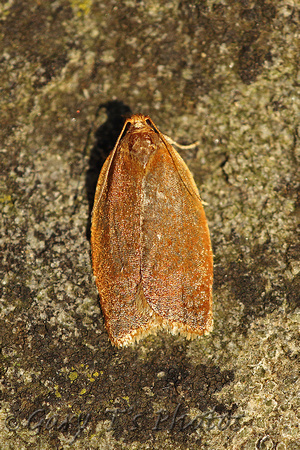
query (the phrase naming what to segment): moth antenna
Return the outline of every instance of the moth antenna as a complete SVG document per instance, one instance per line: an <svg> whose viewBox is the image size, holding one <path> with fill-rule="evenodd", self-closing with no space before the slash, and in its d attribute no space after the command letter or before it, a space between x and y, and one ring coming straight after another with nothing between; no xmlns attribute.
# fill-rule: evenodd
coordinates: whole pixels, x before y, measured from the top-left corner
<svg viewBox="0 0 300 450"><path fill-rule="evenodd" d="M191 144L185 145L180 144L175 141L170 137L164 134L165 135L163 135L167 142L171 144L171 145L175 145L177 147L181 149L187 150L188 149L193 149L200 145L200 141L196 141L196 142Z"/></svg>

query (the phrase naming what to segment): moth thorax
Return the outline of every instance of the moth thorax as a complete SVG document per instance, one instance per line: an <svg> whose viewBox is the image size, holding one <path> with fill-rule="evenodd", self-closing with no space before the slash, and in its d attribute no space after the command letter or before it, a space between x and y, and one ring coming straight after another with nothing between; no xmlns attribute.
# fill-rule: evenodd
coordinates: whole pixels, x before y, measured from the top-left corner
<svg viewBox="0 0 300 450"><path fill-rule="evenodd" d="M131 142L130 151L131 156L139 161L143 167L147 167L146 166L150 158L156 151L159 144L160 140L159 136L154 132L147 132L145 133L133 134L131 138Z"/></svg>

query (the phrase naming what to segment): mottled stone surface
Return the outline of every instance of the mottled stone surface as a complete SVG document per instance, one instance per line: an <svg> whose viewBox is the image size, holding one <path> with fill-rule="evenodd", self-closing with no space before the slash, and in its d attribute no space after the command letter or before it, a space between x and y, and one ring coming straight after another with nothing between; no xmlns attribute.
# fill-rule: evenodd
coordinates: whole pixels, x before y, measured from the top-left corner
<svg viewBox="0 0 300 450"><path fill-rule="evenodd" d="M50 2L10 0L0 5L1 66L0 81L1 140L0 166L1 250L1 301L0 306L1 372L0 449L55 448L102 449L299 449L299 321L299 244L296 233L299 145L300 82L299 75L299 4L287 0L267 1L119 1L65 0ZM119 350L112 347L105 330L90 264L89 216L97 175L120 130L123 115L129 112L149 114L161 131L183 144L201 140L197 151L180 152L194 174L205 206L214 250L214 330L209 336L193 341L163 333L148 337L137 346Z"/></svg>

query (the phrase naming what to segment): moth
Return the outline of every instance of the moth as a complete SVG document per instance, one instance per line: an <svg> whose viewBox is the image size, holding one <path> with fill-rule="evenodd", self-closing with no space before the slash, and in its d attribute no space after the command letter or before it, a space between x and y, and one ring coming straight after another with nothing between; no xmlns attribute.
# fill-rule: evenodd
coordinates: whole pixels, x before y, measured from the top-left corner
<svg viewBox="0 0 300 450"><path fill-rule="evenodd" d="M111 342L118 347L126 346L162 328L174 334L179 333L191 338L208 333L213 326L212 307L213 259L208 225L197 187L188 168L167 137L160 132L148 115L136 114L127 119L114 148L103 165L97 184L92 214L91 237L92 265L106 327Z"/></svg>

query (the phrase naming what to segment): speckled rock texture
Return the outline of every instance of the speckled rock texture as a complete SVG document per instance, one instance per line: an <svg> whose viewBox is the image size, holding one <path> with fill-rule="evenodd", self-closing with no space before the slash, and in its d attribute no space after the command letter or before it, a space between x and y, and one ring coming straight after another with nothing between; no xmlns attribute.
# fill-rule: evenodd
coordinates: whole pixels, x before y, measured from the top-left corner
<svg viewBox="0 0 300 450"><path fill-rule="evenodd" d="M296 233L299 184L296 175L299 168L300 66L300 3L288 0L188 1L78 0L38 1L7 0L0 5L0 105L1 302L0 307L1 372L0 450L15 449L258 449L295 450L300 448L299 414L299 238ZM98 174L119 133L125 116L131 113L149 114L161 131L183 144L200 140L197 150L179 151L193 173L205 206L214 252L214 330L208 336L192 341L162 332L146 338L137 345L119 350L112 346L105 330L90 262L90 213Z"/></svg>

